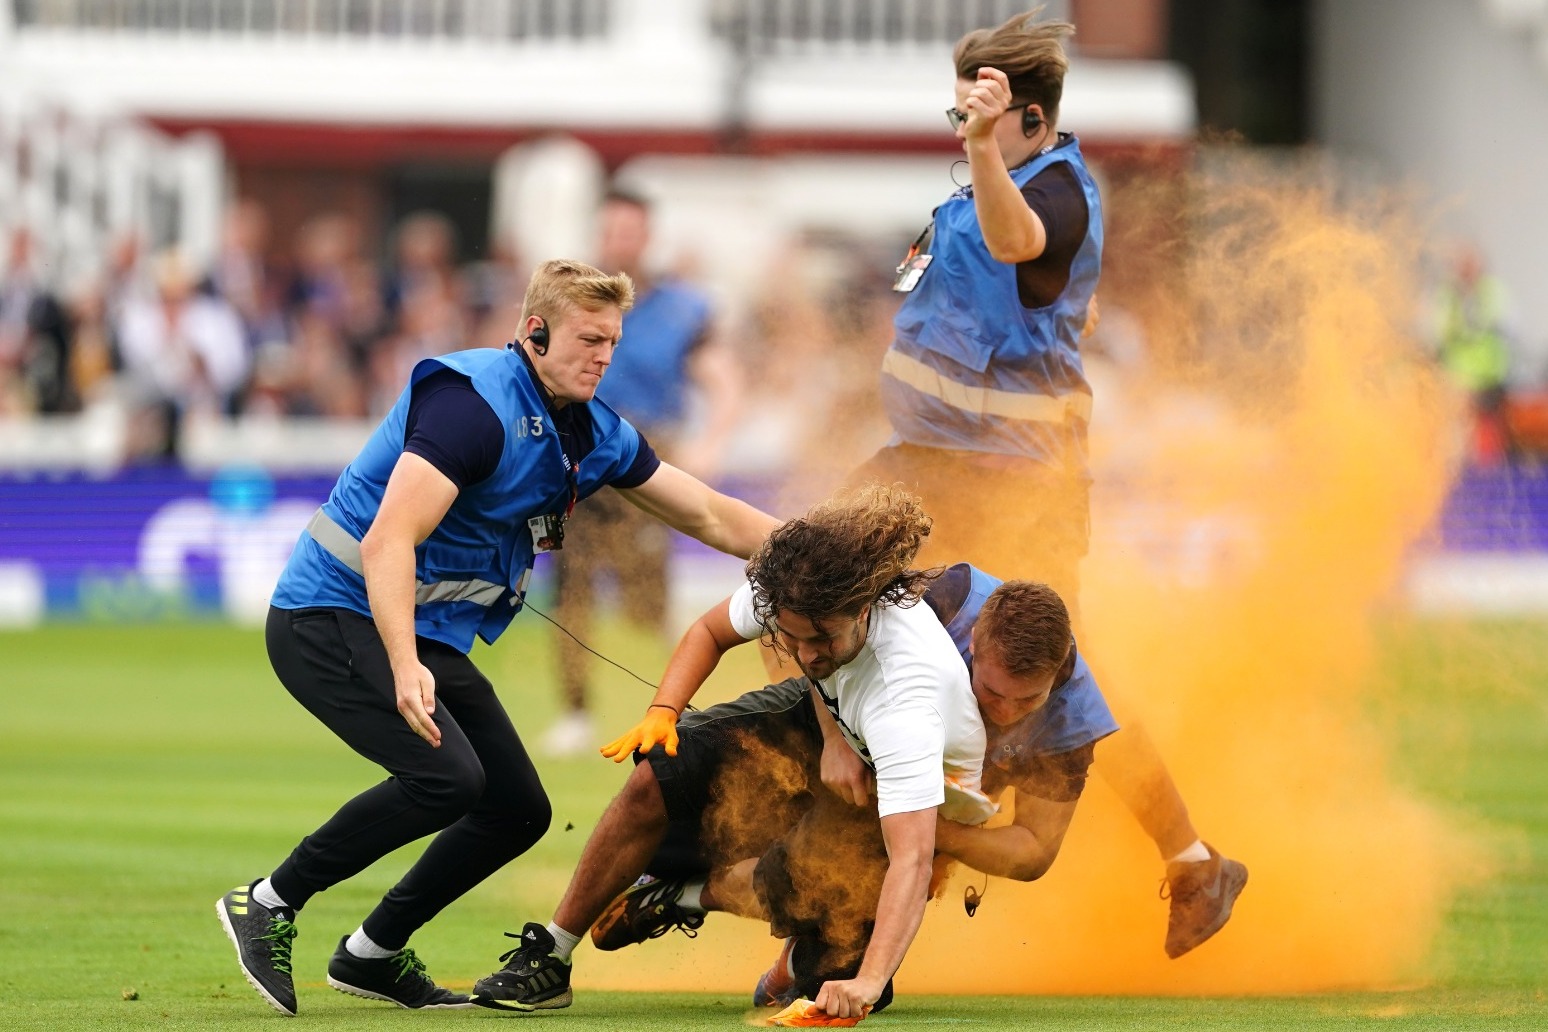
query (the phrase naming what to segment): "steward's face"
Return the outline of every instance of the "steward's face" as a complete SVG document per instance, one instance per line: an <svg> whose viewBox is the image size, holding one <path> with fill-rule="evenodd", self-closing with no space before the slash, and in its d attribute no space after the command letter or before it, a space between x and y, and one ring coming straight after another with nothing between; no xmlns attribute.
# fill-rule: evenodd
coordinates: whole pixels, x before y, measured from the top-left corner
<svg viewBox="0 0 1548 1032"><path fill-rule="evenodd" d="M532 354L533 363L545 385L562 402L589 402L594 396L601 379L611 361L622 332L622 313L618 308L609 306L594 312L573 306L562 316L549 323L550 342L546 355Z"/></svg>
<svg viewBox="0 0 1548 1032"><path fill-rule="evenodd" d="M994 649L978 648L976 639L973 654L972 689L984 719L998 727L1016 723L1040 709L1047 703L1058 671L1043 674L1013 675L1007 670Z"/></svg>
<svg viewBox="0 0 1548 1032"><path fill-rule="evenodd" d="M785 610L778 611L774 620L780 645L787 650L806 676L815 680L827 679L839 668L856 658L865 645L870 607L868 605L857 617L835 616L816 620Z"/></svg>

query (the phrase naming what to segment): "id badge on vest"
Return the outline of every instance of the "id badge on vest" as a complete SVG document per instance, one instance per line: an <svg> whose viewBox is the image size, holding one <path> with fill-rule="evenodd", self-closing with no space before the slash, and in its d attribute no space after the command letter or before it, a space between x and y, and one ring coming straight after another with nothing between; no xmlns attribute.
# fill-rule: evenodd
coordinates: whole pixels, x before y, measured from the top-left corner
<svg viewBox="0 0 1548 1032"><path fill-rule="evenodd" d="M896 268L896 278L892 287L893 292L907 293L914 290L933 259L929 251L934 236L934 222L932 221L911 245L904 259Z"/></svg>
<svg viewBox="0 0 1548 1032"><path fill-rule="evenodd" d="M568 498L563 512L542 514L528 519L528 528L532 538L534 554L562 550L563 544L565 523L573 511L578 499L578 485L575 464L561 446L561 456L563 461Z"/></svg>
<svg viewBox="0 0 1548 1032"><path fill-rule="evenodd" d="M563 548L565 514L544 514L527 519L528 527L532 538L534 554L560 550Z"/></svg>

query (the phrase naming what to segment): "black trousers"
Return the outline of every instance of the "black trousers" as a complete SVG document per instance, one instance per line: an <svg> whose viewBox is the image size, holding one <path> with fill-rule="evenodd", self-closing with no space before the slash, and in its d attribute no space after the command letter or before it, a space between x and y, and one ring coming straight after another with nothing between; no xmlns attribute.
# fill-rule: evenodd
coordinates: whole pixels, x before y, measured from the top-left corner
<svg viewBox="0 0 1548 1032"><path fill-rule="evenodd" d="M333 817L301 841L270 878L275 891L293 907L302 907L311 896L356 874L392 850L439 831L422 856L364 921L365 932L383 948L400 949L415 930L488 876L535 844L550 826L551 807L536 770L491 685L464 654L442 643L418 638L419 659L436 677L435 719L442 742L436 749L414 734L396 708L394 683L385 648L373 621L347 610L328 608L285 610L271 608L265 630L271 665L288 692L359 755L384 768L390 777L345 803Z"/></svg>

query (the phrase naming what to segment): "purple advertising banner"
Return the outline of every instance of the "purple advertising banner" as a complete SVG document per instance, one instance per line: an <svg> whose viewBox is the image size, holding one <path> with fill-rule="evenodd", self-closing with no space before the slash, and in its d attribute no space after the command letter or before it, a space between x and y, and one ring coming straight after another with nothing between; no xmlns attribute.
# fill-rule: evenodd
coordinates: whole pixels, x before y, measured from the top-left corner
<svg viewBox="0 0 1548 1032"><path fill-rule="evenodd" d="M302 528L332 487L334 476L276 477L256 467L232 466L209 476L167 466L130 468L102 476L76 471L46 474L0 473L0 624L28 623L49 615L138 620L221 613L240 620L261 621L270 591ZM1426 551L1455 557L1548 554L1548 477L1536 470L1506 469L1465 471L1447 501ZM767 506L771 500L771 484L749 480L721 485L725 490ZM690 559L707 550L686 539L679 539L679 556Z"/></svg>
<svg viewBox="0 0 1548 1032"><path fill-rule="evenodd" d="M126 469L104 477L78 472L0 476L0 615L26 619L26 610L40 606L47 613L142 619L216 610L248 619L263 612L269 591L307 520L331 489L335 477L276 478L254 467L232 467L210 475L196 475L171 466Z"/></svg>

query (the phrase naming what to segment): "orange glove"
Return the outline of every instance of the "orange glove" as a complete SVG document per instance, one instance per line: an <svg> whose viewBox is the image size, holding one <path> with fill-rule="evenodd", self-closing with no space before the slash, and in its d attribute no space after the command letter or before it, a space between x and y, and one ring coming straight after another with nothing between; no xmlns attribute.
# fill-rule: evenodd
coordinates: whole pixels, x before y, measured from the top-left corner
<svg viewBox="0 0 1548 1032"><path fill-rule="evenodd" d="M838 1017L827 1014L809 999L801 998L795 1001L768 1020L767 1025L781 1027L852 1027L859 1024L865 1014L850 1017ZM871 1007L865 1007L865 1013L869 1013Z"/></svg>
<svg viewBox="0 0 1548 1032"><path fill-rule="evenodd" d="M617 762L621 762L636 751L647 752L657 744L661 744L668 755L676 756L679 738L676 729L679 714L673 707L663 704L652 704L639 724L619 738L601 748L601 754Z"/></svg>

